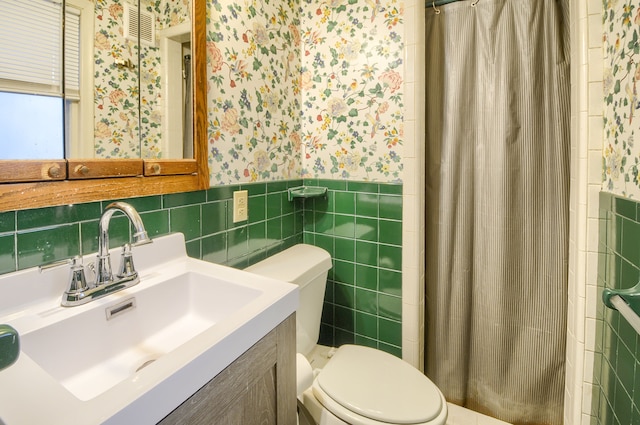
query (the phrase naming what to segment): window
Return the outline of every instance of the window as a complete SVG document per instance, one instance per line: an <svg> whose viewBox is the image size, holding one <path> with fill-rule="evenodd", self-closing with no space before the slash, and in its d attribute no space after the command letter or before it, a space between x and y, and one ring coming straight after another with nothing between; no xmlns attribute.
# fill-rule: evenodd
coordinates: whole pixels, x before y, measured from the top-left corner
<svg viewBox="0 0 640 425"><path fill-rule="evenodd" d="M65 157L64 146L81 145L75 141L92 138L93 122L92 118L91 69L86 60L91 61L93 47L92 42L93 4L86 0L68 0L65 9L64 37L62 31L63 4L61 0L0 0L0 159L48 159ZM80 71L84 68L88 72L83 79ZM84 64L82 55L86 55Z"/></svg>

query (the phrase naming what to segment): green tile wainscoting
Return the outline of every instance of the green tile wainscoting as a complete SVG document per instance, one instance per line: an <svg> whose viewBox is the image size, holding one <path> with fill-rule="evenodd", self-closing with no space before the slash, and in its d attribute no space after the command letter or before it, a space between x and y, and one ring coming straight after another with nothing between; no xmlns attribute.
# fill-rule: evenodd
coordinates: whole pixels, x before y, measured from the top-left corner
<svg viewBox="0 0 640 425"><path fill-rule="evenodd" d="M323 345L337 346L347 343L371 346L401 357L402 271L402 185L354 182L349 181L305 179L305 185L328 187L327 199L313 198L297 201L304 205L304 242L327 249L333 260L333 268L330 272L323 311L320 341Z"/></svg>
<svg viewBox="0 0 640 425"><path fill-rule="evenodd" d="M303 222L302 209L287 200L287 188L302 185L302 180L270 182L215 187L208 190L128 199L124 200L134 206L140 214L151 238L173 232L182 232L185 236L188 254L193 257L239 268L243 268L276 252L302 241ZM5 273L71 257L75 255L96 252L98 248L98 224L101 213L106 205L112 201L91 203L0 213L0 273ZM129 240L130 231L127 218L118 214L110 221L110 247L118 247ZM232 223L233 191L248 189L249 199L249 220L237 223Z"/></svg>
<svg viewBox="0 0 640 425"><path fill-rule="evenodd" d="M151 237L181 231L186 237L188 254L193 257L238 268L243 268L297 243L306 242L326 249L332 255L333 267L329 274L323 314L320 342L327 345L354 343L371 346L401 356L402 275L401 271L402 241L402 185L331 180L306 179L214 187L210 190L127 199L139 212ZM98 221L105 206L112 201L89 203L0 213L0 274L32 267L82 254L96 252L98 248ZM287 189L304 184L329 187L327 199L287 201ZM237 223L232 222L233 191L245 189L249 192L249 220ZM126 217L117 215L112 218L109 231L111 248L129 241L130 231Z"/></svg>
<svg viewBox="0 0 640 425"><path fill-rule="evenodd" d="M591 425L640 425L640 337L622 316L616 311L605 307L601 300L602 288L618 289L629 288L637 284L640 279L640 203L629 199L620 198L610 193L601 192L599 202L598 295L597 306L591 419Z"/></svg>

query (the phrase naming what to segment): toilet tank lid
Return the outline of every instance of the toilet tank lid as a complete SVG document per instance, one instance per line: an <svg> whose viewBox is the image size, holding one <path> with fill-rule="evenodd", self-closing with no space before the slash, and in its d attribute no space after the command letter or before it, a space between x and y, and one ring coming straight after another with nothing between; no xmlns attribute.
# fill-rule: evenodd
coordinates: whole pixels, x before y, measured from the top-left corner
<svg viewBox="0 0 640 425"><path fill-rule="evenodd" d="M327 272L331 267L331 258L328 252L321 248L306 244L298 244L291 247L253 265L244 270L271 278L304 286L321 273Z"/></svg>

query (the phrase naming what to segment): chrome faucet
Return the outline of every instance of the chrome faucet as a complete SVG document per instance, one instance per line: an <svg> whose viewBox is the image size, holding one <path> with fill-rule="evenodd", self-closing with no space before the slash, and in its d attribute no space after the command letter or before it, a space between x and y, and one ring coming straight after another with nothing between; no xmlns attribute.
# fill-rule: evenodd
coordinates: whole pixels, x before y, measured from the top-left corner
<svg viewBox="0 0 640 425"><path fill-rule="evenodd" d="M152 242L152 239L148 236L138 212L129 204L122 202L113 202L106 207L100 219L99 226L99 248L96 260L95 266L89 268L95 272L95 280L92 284L85 281L84 268L75 258L72 262L70 280L67 290L63 293L62 306L72 306L84 304L94 299L100 298L114 292L136 285L139 281L138 274L134 267L131 246L137 246ZM133 241L124 245L122 249L121 262L118 273L114 276L111 266L109 250L109 237L108 233L110 220L115 212L120 212L127 216L134 228Z"/></svg>

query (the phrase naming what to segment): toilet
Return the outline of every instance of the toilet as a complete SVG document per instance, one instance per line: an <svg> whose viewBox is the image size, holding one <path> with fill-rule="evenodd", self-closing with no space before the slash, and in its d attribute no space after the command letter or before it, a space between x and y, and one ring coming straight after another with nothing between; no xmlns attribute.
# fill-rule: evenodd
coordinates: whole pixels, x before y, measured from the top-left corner
<svg viewBox="0 0 640 425"><path fill-rule="evenodd" d="M317 425L337 425L341 424L368 425L407 424L412 425L445 425L447 417L447 405L444 397L436 385L414 367L392 355L377 349L354 345L343 345L335 351L321 370L314 371L315 377L310 384L300 385L298 398ZM249 272L299 285L300 304L296 314L296 338L298 382L301 383L301 371L312 369L307 360L318 342L323 301L328 271L331 267L331 256L323 249L305 244L298 244L247 268Z"/></svg>

